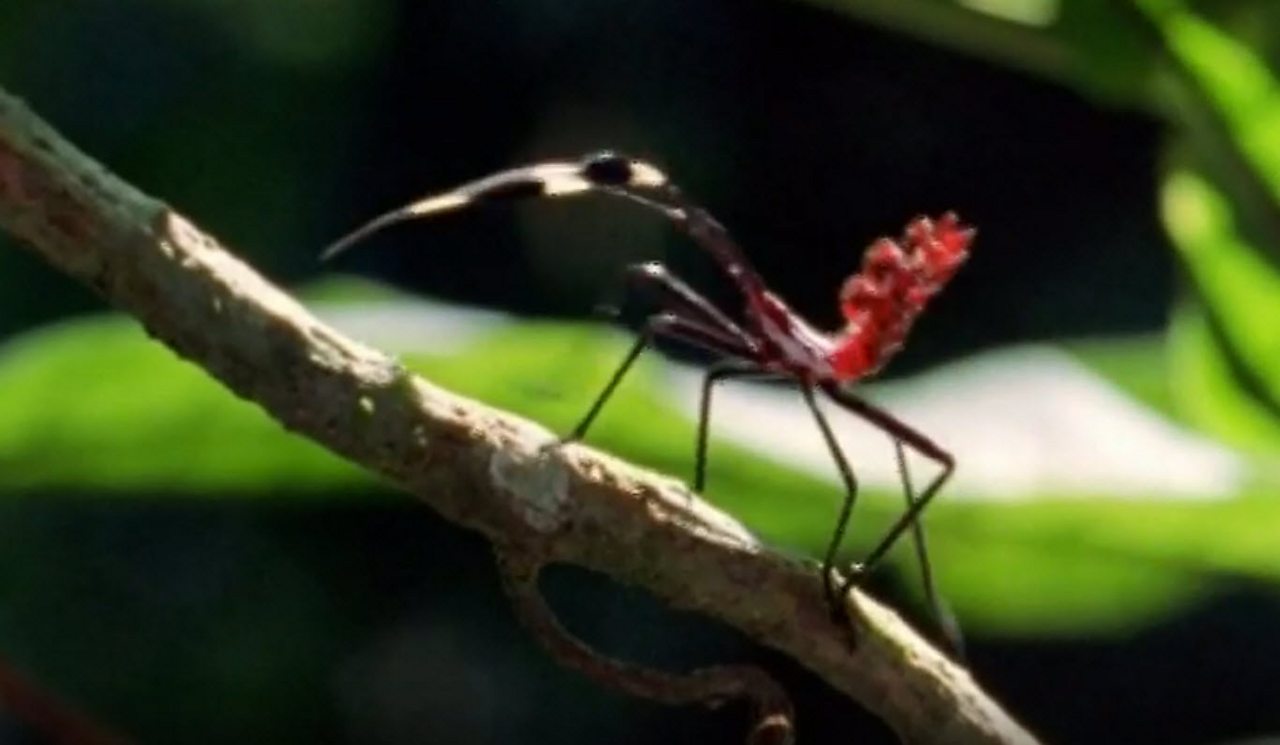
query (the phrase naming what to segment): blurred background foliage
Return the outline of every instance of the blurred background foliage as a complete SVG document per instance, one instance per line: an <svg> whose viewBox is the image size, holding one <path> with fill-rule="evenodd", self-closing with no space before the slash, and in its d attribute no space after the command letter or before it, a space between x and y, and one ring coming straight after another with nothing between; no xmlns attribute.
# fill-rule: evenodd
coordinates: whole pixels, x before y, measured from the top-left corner
<svg viewBox="0 0 1280 745"><path fill-rule="evenodd" d="M972 261L931 309L873 394L930 413L959 405L947 443L979 474L992 450L1031 469L1027 487L959 480L928 515L939 581L969 638L974 674L1048 742L1213 743L1280 732L1280 272L1280 5L1262 0L766 0L683 3L158 0L8 1L0 6L0 82L126 179L174 204L345 329L395 351L434 381L565 430L583 410L627 343L591 309L620 299L622 266L657 257L728 306L734 297L706 260L651 216L602 200L488 211L391 231L337 267L380 282L323 279L317 248L366 218L418 195L516 163L611 146L654 158L730 225L776 288L815 322L835 324L834 292L866 243L914 214L954 208L981 228ZM600 691L544 659L509 616L484 545L309 443L293 438L26 253L0 247L0 655L143 742L690 742L739 737L741 712L669 711ZM549 590L571 626L610 651L671 666L753 658L777 672L798 699L801 742L893 741L886 729L790 663L718 627L664 611L641 594L568 569L550 577ZM769 447L719 431L709 497L781 549L814 556L826 541L837 497L831 474L793 459L787 442ZM960 381L987 361L1006 371L1001 396L1041 370L1011 366L1030 342L1063 353L1122 403L1107 409L1154 420L1225 466L1195 481L1177 457L1153 453L1060 381L1012 413L1044 448L1032 459L1011 436L973 446L1002 415ZM693 425L676 389L681 369L653 359L624 387L591 437L599 445L678 476L689 473ZM1114 458L1174 475L1112 488L1058 477ZM873 476L850 557L893 515L900 497ZM904 560L877 577L877 591L920 618L914 574ZM1075 412L1094 449L1050 437L1052 406ZM42 742L15 717L0 711L0 742ZM791 431L762 418L743 428L786 439Z"/></svg>

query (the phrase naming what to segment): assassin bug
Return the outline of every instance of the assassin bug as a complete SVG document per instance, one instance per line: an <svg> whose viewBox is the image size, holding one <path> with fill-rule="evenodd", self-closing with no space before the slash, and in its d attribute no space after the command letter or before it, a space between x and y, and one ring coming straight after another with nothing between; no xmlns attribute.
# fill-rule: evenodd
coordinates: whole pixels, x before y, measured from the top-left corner
<svg viewBox="0 0 1280 745"><path fill-rule="evenodd" d="M561 442L580 441L641 352L658 337L673 339L722 356L704 373L697 429L694 490L703 492L711 396L715 383L733 378L759 377L784 379L796 383L840 472L846 491L833 535L823 558L822 581L834 617L844 620L843 596L882 560L904 531L911 529L927 601L958 652L958 637L946 621L934 586L920 514L954 472L954 458L929 438L851 391L849 385L878 371L899 348L916 318L966 259L975 230L962 225L954 213L912 219L899 240L880 238L866 250L860 270L846 280L838 296L846 327L832 334L813 328L770 290L725 228L703 208L689 201L661 170L648 163L607 151L572 161L547 162L500 172L380 215L330 246L321 256L326 260L391 224L486 203L532 197L559 197L596 191L628 199L662 213L713 257L742 294L745 307L740 325L656 261L629 267L630 280L657 293L665 310L650 317L638 339L578 425ZM838 589L833 578L835 561L857 499L857 479L816 400L818 391L887 434L893 443L907 506L861 563L855 563ZM905 459L904 446L939 465L939 472L918 496L914 494Z"/></svg>

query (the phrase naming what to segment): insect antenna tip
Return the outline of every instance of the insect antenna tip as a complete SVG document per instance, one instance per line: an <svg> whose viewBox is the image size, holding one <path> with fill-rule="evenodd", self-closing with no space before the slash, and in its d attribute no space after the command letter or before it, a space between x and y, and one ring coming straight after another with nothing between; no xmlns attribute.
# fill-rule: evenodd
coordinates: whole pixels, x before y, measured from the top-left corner
<svg viewBox="0 0 1280 745"><path fill-rule="evenodd" d="M420 216L425 213L420 207L421 203L415 203L408 206L382 215L373 219L329 245L320 253L319 260L325 262L344 252L366 238L390 225Z"/></svg>

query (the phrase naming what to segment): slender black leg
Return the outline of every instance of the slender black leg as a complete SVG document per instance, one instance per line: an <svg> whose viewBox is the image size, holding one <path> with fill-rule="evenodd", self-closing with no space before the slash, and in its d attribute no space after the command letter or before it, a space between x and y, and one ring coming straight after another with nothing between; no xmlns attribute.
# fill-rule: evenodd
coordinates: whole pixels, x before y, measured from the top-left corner
<svg viewBox="0 0 1280 745"><path fill-rule="evenodd" d="M579 423L566 435L560 438L560 444L581 440L603 407L644 349L652 343L656 324L663 317L659 316L651 319L608 382Z"/></svg>
<svg viewBox="0 0 1280 745"><path fill-rule="evenodd" d="M899 464L908 498L908 506L877 544L862 563L853 567L842 589L846 590L859 582L862 576L874 568L908 528L912 528L920 546L923 546L923 531L918 525L919 516L950 477L956 467L953 456L924 435L881 409L834 385L824 385L823 390L842 406L888 434L894 441L899 453ZM913 497L901 446L907 446L940 465L942 470L918 497ZM917 548L918 556L926 556L926 550Z"/></svg>
<svg viewBox="0 0 1280 745"><path fill-rule="evenodd" d="M945 642L954 656L963 660L964 652L963 637L953 615L946 606L937 591L932 571L932 564L928 550L923 518L911 522L911 533L926 600L931 616L942 634ZM909 509L916 500L902 441L895 438L894 443L896 460L906 504Z"/></svg>
<svg viewBox="0 0 1280 745"><path fill-rule="evenodd" d="M914 545L922 583L930 610L938 618L940 607L936 592L923 524L923 520L915 520L911 526L912 541ZM899 439L893 439L897 466L907 510L911 508L916 500L903 444Z"/></svg>
<svg viewBox="0 0 1280 745"><path fill-rule="evenodd" d="M846 487L846 492L833 535L824 556L822 568L822 579L833 619L842 622L846 617L846 609L842 601L848 588L847 582L837 593L833 583L833 575L835 558L846 532L856 500L858 486L856 478L842 451L831 428L816 402L813 387L808 384L802 384L801 390L805 400L817 423Z"/></svg>
<svg viewBox="0 0 1280 745"><path fill-rule="evenodd" d="M963 641L957 625L937 593L928 556L921 514L954 472L955 464L953 456L924 435L881 409L865 401L836 385L823 385L824 391L844 407L888 434L894 441L905 494L908 506L868 555L864 562L852 566L841 590L842 594L858 584L878 564L906 530L911 529L930 608L952 652L958 657L963 656ZM904 445L940 465L941 470L920 495L915 496L905 459Z"/></svg>
<svg viewBox="0 0 1280 745"><path fill-rule="evenodd" d="M706 299L673 274L659 261L628 266L627 275L630 285L652 294L666 309L688 323L694 323L702 327L698 333L704 337L702 347L737 358L718 361L709 367L702 388L696 448L695 491L701 492L705 483L704 471L709 407L712 387L721 379L752 375L777 376L760 369L757 362L751 361L758 356L758 342Z"/></svg>
<svg viewBox="0 0 1280 745"><path fill-rule="evenodd" d="M717 362L709 367L704 377L701 392L695 454L695 463L694 492L704 493L706 478L706 459L711 400L714 384L728 379L762 375L773 377L774 374L760 370L755 364L747 361L730 359Z"/></svg>
<svg viewBox="0 0 1280 745"><path fill-rule="evenodd" d="M715 352L725 354L739 354L747 351L735 340L726 336L718 330L670 313L663 313L650 317L639 337L578 425L560 440L561 444L581 440L605 404L611 397L622 380L646 347L651 345L657 335L664 336Z"/></svg>
<svg viewBox="0 0 1280 745"><path fill-rule="evenodd" d="M690 287L660 262L652 261L628 266L626 273L629 287L639 289L651 295L662 309L681 318L718 331L724 344L735 344L745 350L751 349L755 343L736 323L706 299Z"/></svg>
<svg viewBox="0 0 1280 745"><path fill-rule="evenodd" d="M861 564L854 569L846 583L847 588L857 582L860 575L868 572L875 568L900 537L908 528L916 525L922 512L932 500L954 471L954 458L944 451L937 458L930 453L921 451L923 455L938 463L943 469L926 488L924 492L903 512Z"/></svg>

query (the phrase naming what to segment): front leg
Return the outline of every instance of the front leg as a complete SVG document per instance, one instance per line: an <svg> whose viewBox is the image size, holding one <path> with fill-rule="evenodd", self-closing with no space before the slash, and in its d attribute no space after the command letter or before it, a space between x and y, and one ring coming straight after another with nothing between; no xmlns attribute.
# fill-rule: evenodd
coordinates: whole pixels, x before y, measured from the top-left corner
<svg viewBox="0 0 1280 745"><path fill-rule="evenodd" d="M719 361L710 366L704 376L701 390L695 450L695 471L693 487L695 492L701 493L705 490L710 411L713 389L716 384L726 380L753 377L777 377L777 375L761 369L754 362L738 359L729 359Z"/></svg>
<svg viewBox="0 0 1280 745"><path fill-rule="evenodd" d="M670 338L701 348L720 353L735 354L744 351L743 347L730 337L711 327L669 312L649 316L639 337L580 422L565 436L559 440L559 445L584 439L588 430L606 403L610 399L625 376L645 349L659 336Z"/></svg>

